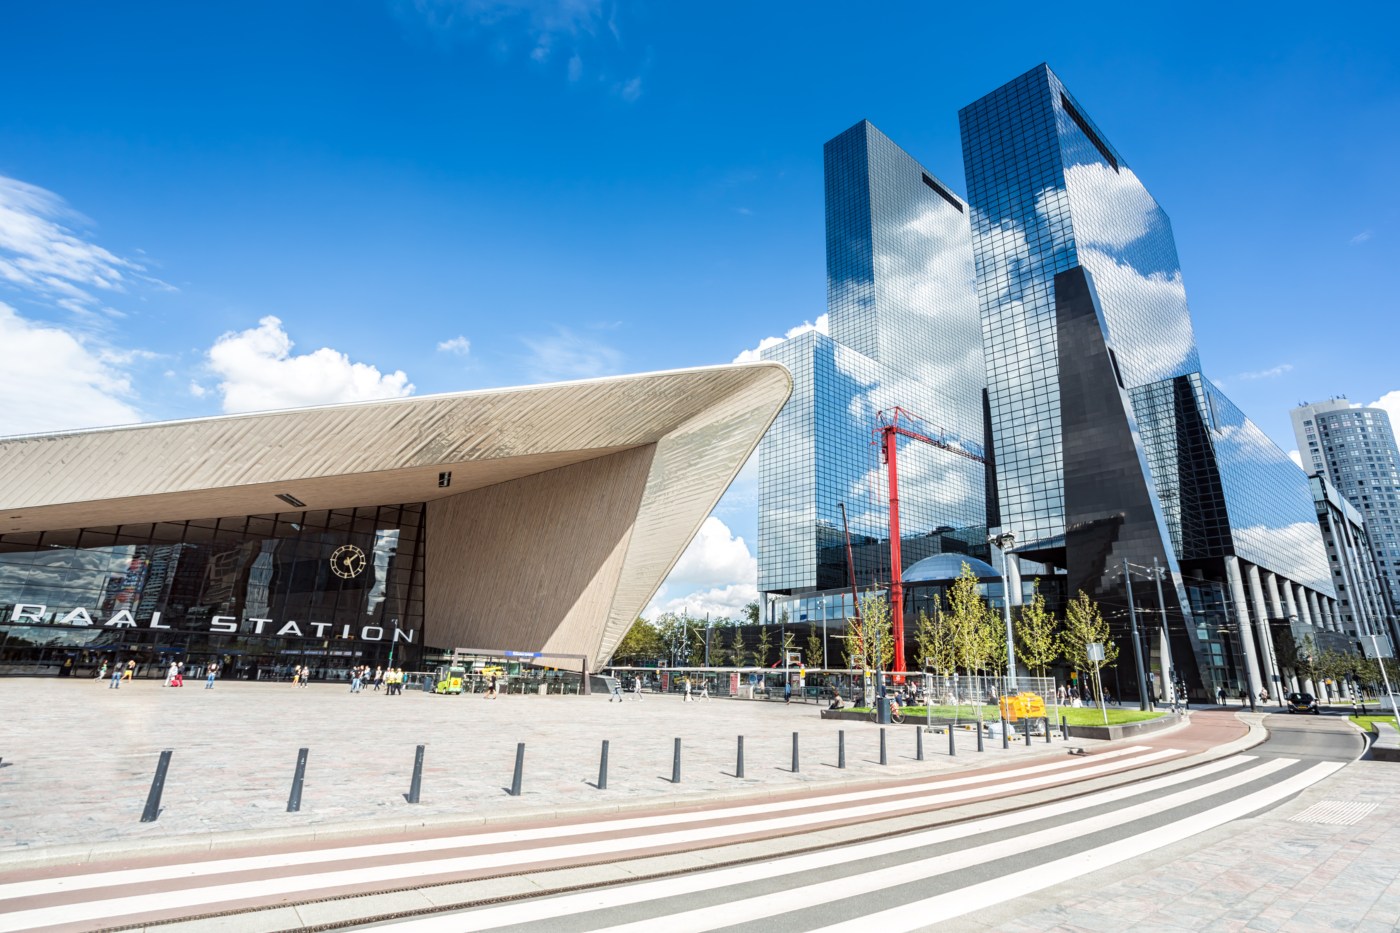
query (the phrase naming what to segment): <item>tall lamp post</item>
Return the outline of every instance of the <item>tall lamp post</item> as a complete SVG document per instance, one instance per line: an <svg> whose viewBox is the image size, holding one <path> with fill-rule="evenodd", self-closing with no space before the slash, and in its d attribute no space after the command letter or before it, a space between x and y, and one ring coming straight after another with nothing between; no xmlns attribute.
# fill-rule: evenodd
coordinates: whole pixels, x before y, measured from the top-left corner
<svg viewBox="0 0 1400 933"><path fill-rule="evenodd" d="M819 598L817 602L818 611L822 621L822 666L823 670L827 670L827 621L824 609L824 598Z"/></svg>
<svg viewBox="0 0 1400 933"><path fill-rule="evenodd" d="M1384 663L1383 658L1379 655L1378 640L1378 636L1372 633L1369 637L1373 640L1373 649L1376 655L1377 661L1382 673L1387 694L1390 700L1392 711L1398 722L1400 722L1400 712L1397 708L1395 695L1392 691Z"/></svg>
<svg viewBox="0 0 1400 933"><path fill-rule="evenodd" d="M1010 607L1010 582L1008 566L1008 555L1015 543L1015 531L1004 531L999 534L989 536L987 541L1000 549L1002 557L1003 610L1006 633L1008 694L1016 689L1016 671L1013 634Z"/></svg>

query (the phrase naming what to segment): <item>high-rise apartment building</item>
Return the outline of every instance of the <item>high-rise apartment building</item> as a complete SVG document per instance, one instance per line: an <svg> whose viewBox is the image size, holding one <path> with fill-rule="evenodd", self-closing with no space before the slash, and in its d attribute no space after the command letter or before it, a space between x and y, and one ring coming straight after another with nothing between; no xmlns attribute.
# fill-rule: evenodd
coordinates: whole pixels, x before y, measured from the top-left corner
<svg viewBox="0 0 1400 933"><path fill-rule="evenodd" d="M773 605L793 621L841 620L849 614L847 561L843 538L841 505L848 514L856 574L861 587L889 579L887 488L874 437L878 413L898 406L914 414L957 449L980 459L984 454L982 334L977 310L968 207L948 186L868 122L860 122L824 145L829 333L807 332L764 351L763 359L783 362L794 375L793 395L760 445L759 589L782 600ZM910 442L899 451L903 565L946 550L986 554L986 470L978 461L935 447Z"/></svg>
<svg viewBox="0 0 1400 933"><path fill-rule="evenodd" d="M1346 500L1321 471L1309 476L1319 521L1325 541L1338 598L1337 611L1342 630L1360 644L1362 651L1368 655L1394 656L1395 615L1389 602L1387 585L1378 570L1365 521L1359 511Z"/></svg>
<svg viewBox="0 0 1400 933"><path fill-rule="evenodd" d="M1384 409L1355 406L1342 396L1317 403L1304 403L1290 413L1303 469L1324 475L1364 518L1372 555L1385 584L1388 613L1392 618L1400 612L1400 458L1390 417Z"/></svg>
<svg viewBox="0 0 1400 933"><path fill-rule="evenodd" d="M1067 593L1083 590L1098 600L1126 640L1133 609L1157 608L1150 574L1161 572L1170 639L1153 662L1162 676L1172 669L1196 691L1212 696L1217 689L1279 692L1289 682L1286 647L1276 641L1336 632L1331 607L1335 595L1306 477L1202 373L1169 219L1121 154L1054 73L1043 64L961 110L960 119L977 266L1000 523L1016 534L1017 557L1064 577Z"/></svg>

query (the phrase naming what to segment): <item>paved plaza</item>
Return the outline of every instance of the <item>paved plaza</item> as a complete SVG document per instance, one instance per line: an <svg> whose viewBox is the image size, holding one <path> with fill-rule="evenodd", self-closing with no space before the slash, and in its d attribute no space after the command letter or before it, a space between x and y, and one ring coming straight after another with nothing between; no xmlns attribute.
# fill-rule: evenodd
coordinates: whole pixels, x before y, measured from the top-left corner
<svg viewBox="0 0 1400 933"><path fill-rule="evenodd" d="M152 852L272 839L402 830L618 808L692 805L812 786L929 774L1063 752L1063 743L1001 746L992 741L979 756L974 732L955 732L959 755L949 758L946 734L925 735L926 761L915 760L916 727L888 726L888 766L879 765L879 727L869 723L823 721L817 705L717 698L687 703L677 696L645 695L641 701L610 702L608 696L433 696L421 692L349 694L347 686L222 682L208 691L200 680L167 689L158 681L137 681L112 691L104 680L0 678L0 703L14 711L0 751L0 868L47 857L82 860L89 853ZM161 750L174 750L159 820L139 822ZM298 750L310 749L301 812L285 812ZM421 804L406 803L417 744L426 745ZM522 795L507 795L518 742L526 743ZM603 739L611 743L608 788L595 788ZM673 741L682 739L682 783L671 784ZM745 736L745 778L734 777L736 736ZM791 772L791 734L800 733L801 771ZM837 770L838 729L846 731L847 769Z"/></svg>

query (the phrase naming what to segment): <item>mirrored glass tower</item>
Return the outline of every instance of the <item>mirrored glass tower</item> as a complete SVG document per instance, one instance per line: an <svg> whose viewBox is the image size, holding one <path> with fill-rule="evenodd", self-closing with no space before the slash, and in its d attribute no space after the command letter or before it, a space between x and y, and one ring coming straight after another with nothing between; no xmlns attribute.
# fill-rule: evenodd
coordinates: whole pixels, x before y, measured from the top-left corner
<svg viewBox="0 0 1400 933"><path fill-rule="evenodd" d="M902 442L899 451L902 566L945 551L985 554L984 370L967 204L937 177L868 122L863 121L825 144L828 333L806 332L764 352L763 358L785 363L795 377L793 395L760 446L759 590L797 598L788 608L790 621L840 620L849 606L837 592L849 582L840 507L848 513L857 584L863 588L889 582L888 490L874 435L878 413L898 406L918 416L921 427L971 458L918 442Z"/></svg>

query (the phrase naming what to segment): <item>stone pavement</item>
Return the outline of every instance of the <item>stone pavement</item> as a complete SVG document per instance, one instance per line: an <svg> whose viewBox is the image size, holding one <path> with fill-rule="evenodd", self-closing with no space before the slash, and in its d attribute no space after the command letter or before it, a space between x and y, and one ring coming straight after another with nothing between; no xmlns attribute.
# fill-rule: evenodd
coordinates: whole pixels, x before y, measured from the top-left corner
<svg viewBox="0 0 1400 933"><path fill-rule="evenodd" d="M245 843L417 830L511 819L656 806L688 806L812 787L930 774L1063 753L1062 743L1002 748L993 742L978 756L973 733L956 733L960 755L948 757L946 735L925 735L926 761L914 760L916 729L909 725L888 727L889 765L878 765L879 728L871 723L822 721L816 705L722 699L683 703L679 697L648 695L640 702L610 703L607 697L465 696L350 694L347 686L221 682L209 692L200 680L177 689L142 680L115 690L89 679L0 679L0 704L11 712L0 745L0 870L43 860L66 862L138 852L182 851ZM158 821L139 823L159 752L174 750ZM285 813L298 747L310 749L301 813ZM427 745L421 804L406 803L415 745ZM517 741L527 743L522 796L507 796ZM600 743L610 740L608 789L596 790ZM683 739L682 784L670 783L673 737ZM733 777L738 734L745 735L746 778ZM835 769L838 728L846 731L848 769ZM801 733L801 771L791 773L791 732Z"/></svg>
<svg viewBox="0 0 1400 933"><path fill-rule="evenodd" d="M1013 902L980 916L940 926L940 930L974 933L1083 933L1089 931L1176 933L1183 931L1257 931L1264 933L1311 933L1330 929L1358 933L1395 933L1400 924L1400 764L1361 759L1277 807L1049 891L1030 903Z"/></svg>

